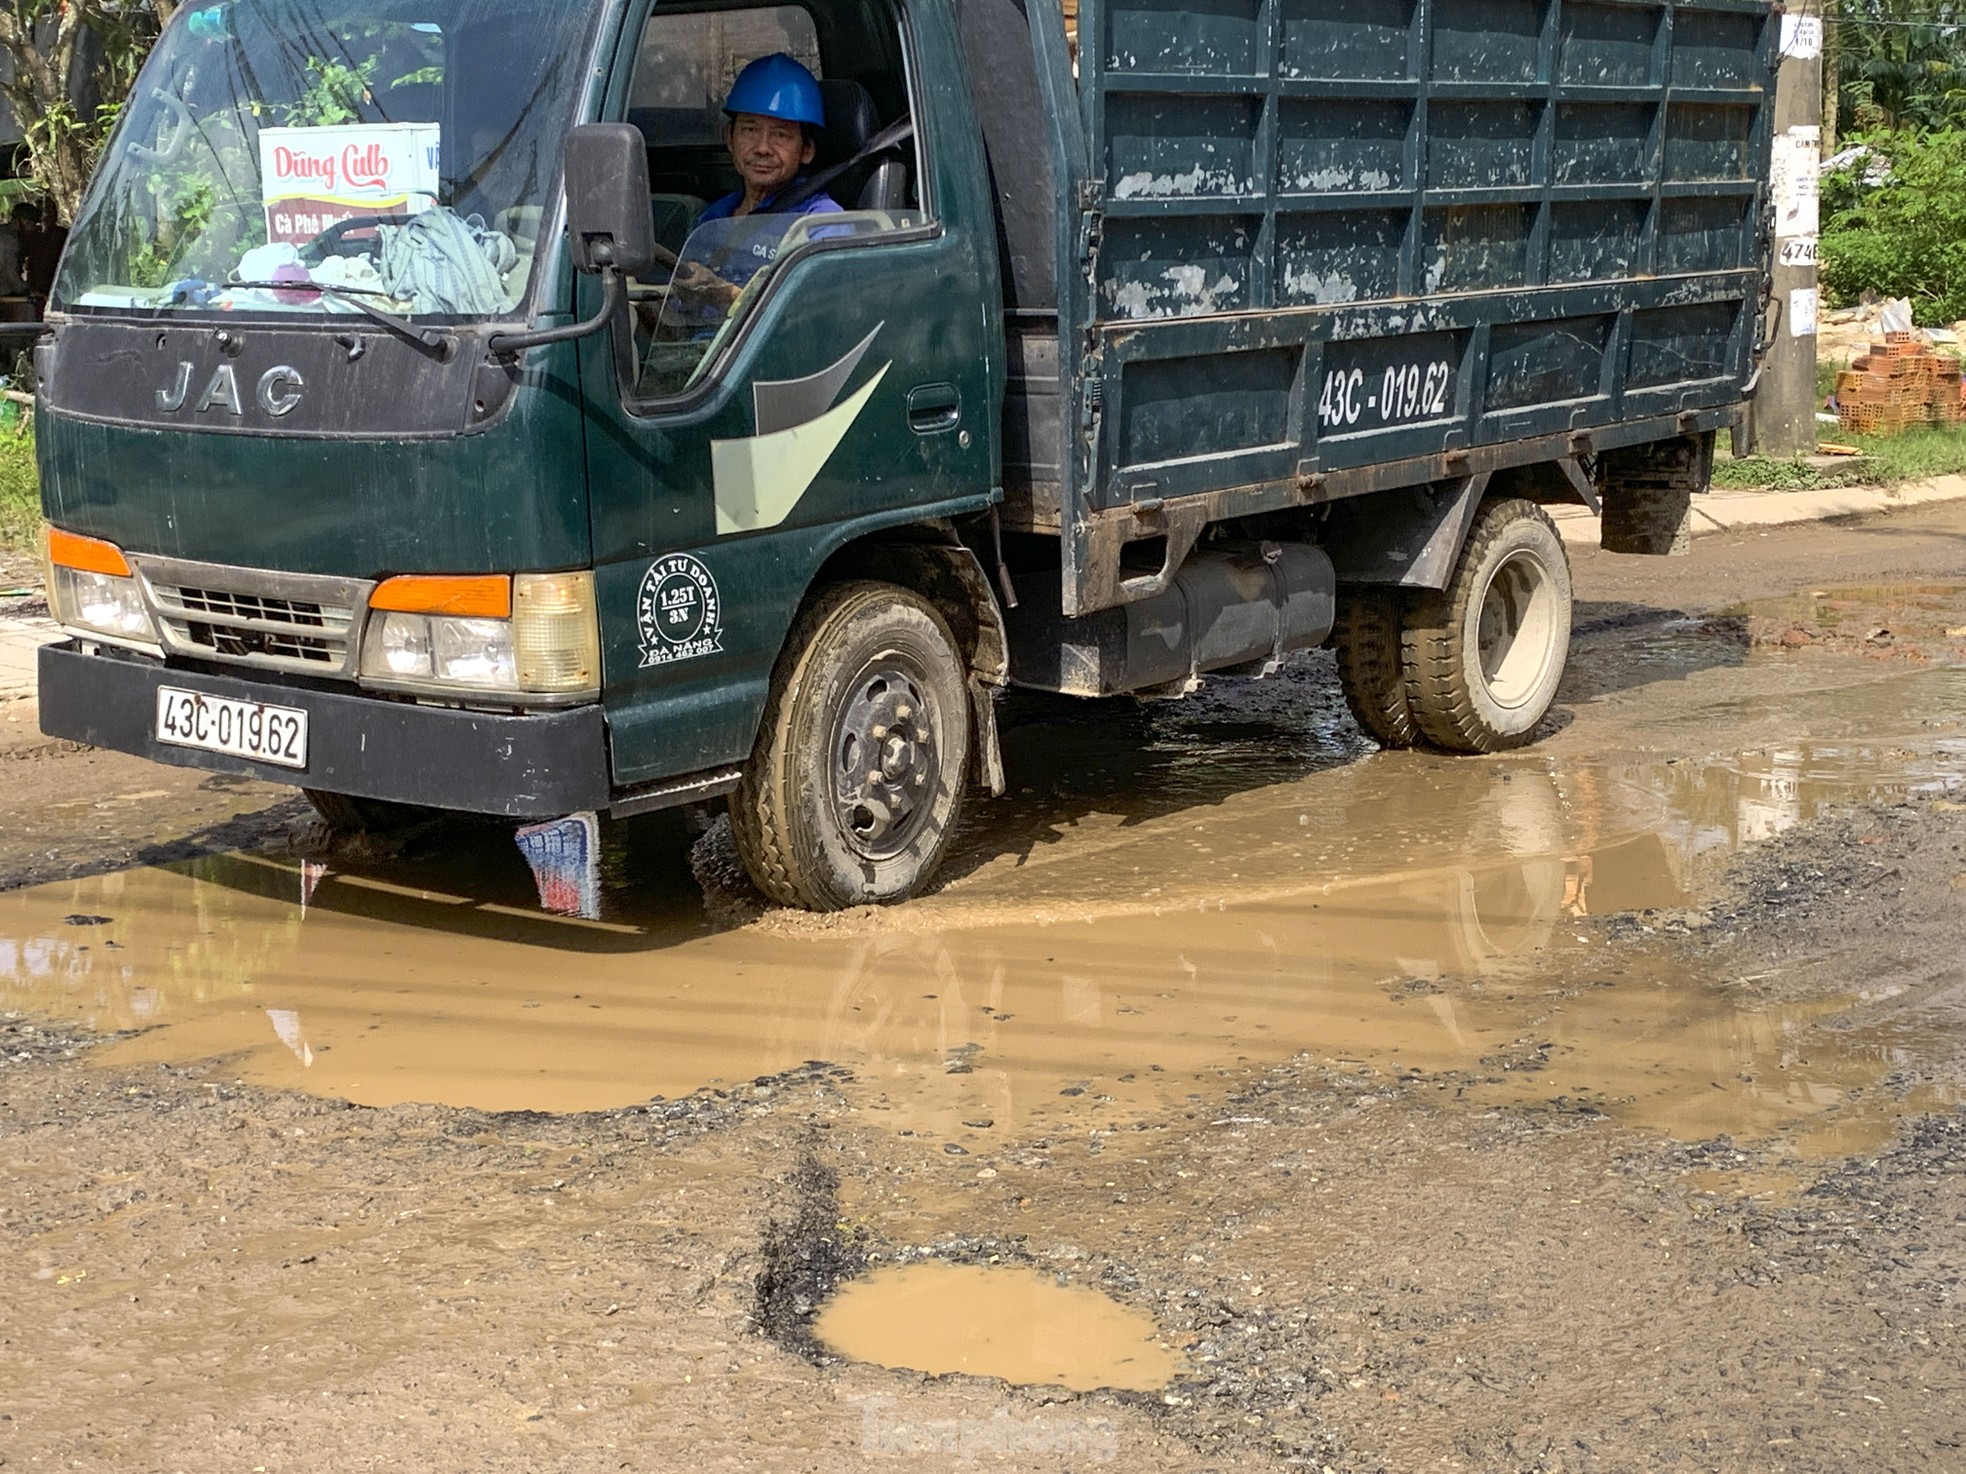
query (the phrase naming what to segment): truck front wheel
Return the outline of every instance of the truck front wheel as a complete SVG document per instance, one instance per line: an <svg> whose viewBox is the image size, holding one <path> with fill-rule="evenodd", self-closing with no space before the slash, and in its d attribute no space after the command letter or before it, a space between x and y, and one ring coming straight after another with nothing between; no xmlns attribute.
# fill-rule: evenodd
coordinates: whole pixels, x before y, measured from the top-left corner
<svg viewBox="0 0 1966 1474"><path fill-rule="evenodd" d="M773 686L754 751L729 805L737 852L759 889L777 903L822 911L905 899L934 872L946 851L960 810L969 762L970 725L964 663L942 615L920 596L894 585L859 581L825 591L797 622Z"/></svg>
<svg viewBox="0 0 1966 1474"><path fill-rule="evenodd" d="M1418 599L1404 621L1403 652L1408 703L1423 738L1431 745L1453 752L1492 752L1526 745L1549 709L1567 662L1573 594L1567 555L1553 524L1537 504L1521 499L1501 499L1480 507L1448 586Z"/></svg>

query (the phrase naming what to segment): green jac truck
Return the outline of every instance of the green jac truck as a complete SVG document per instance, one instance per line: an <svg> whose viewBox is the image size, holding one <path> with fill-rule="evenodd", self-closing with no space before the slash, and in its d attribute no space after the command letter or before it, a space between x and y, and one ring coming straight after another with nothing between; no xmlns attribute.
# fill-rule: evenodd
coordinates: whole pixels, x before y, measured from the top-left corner
<svg viewBox="0 0 1966 1474"><path fill-rule="evenodd" d="M141 74L74 226L35 361L52 601L68 638L40 656L44 730L158 760L299 784L338 825L379 825L418 808L536 819L590 811L618 816L727 797L738 850L769 897L815 909L905 897L933 872L971 788L1002 789L992 698L1007 684L1085 696L1181 696L1207 675L1263 676L1294 651L1331 644L1350 709L1379 743L1484 753L1528 742L1549 709L1570 640L1570 573L1545 505L1584 502L1617 552L1677 551L1720 430L1739 424L1764 332L1774 13L1754 0L1083 0L1073 33L1050 0L225 0L180 8ZM747 62L784 53L812 71L825 98L805 177L838 212L705 215L734 184L722 100Z"/></svg>

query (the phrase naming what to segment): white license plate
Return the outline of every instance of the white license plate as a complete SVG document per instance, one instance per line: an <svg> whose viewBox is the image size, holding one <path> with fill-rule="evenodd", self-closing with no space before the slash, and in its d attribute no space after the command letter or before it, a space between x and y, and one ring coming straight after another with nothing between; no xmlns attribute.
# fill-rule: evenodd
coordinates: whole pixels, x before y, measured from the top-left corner
<svg viewBox="0 0 1966 1474"><path fill-rule="evenodd" d="M293 768L307 767L308 714L305 710L216 697L202 692L165 686L158 689L155 736L161 742L213 751Z"/></svg>

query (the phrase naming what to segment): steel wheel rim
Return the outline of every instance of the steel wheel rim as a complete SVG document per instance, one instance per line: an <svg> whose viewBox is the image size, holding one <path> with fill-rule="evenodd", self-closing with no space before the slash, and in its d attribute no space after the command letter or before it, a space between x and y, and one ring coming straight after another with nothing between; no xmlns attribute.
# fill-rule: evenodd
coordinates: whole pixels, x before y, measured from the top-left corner
<svg viewBox="0 0 1966 1474"><path fill-rule="evenodd" d="M899 651L888 651L868 663L843 692L832 727L831 786L837 828L848 848L869 861L889 860L907 849L928 825L940 785L939 741L936 731L936 714L925 673L917 663Z"/></svg>
<svg viewBox="0 0 1966 1474"><path fill-rule="evenodd" d="M1489 578L1477 613L1475 633L1479 668L1487 695L1499 708L1516 709L1533 703L1544 683L1553 657L1553 637L1559 614L1559 600L1555 582L1543 560L1529 550L1517 550L1504 559Z"/></svg>

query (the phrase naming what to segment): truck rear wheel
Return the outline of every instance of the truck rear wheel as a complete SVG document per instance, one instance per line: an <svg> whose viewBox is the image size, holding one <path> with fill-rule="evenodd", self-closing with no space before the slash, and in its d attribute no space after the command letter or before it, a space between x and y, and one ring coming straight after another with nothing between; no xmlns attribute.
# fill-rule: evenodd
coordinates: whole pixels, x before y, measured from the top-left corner
<svg viewBox="0 0 1966 1474"><path fill-rule="evenodd" d="M740 857L758 887L777 903L820 911L905 899L936 870L946 850L960 810L969 762L970 722L964 664L942 615L923 598L899 586L861 581L826 591L796 624L767 705L756 747L730 802L732 831Z"/></svg>
<svg viewBox="0 0 1966 1474"><path fill-rule="evenodd" d="M1411 748L1420 737L1407 697L1402 652L1402 630L1406 601L1398 590L1368 586L1347 591L1341 594L1333 636L1339 679L1344 698L1358 725L1384 749Z"/></svg>
<svg viewBox="0 0 1966 1474"><path fill-rule="evenodd" d="M1421 736L1431 745L1454 752L1494 752L1527 744L1552 703L1568 657L1573 592L1567 556L1553 524L1537 504L1518 498L1488 502L1480 508L1447 587L1421 596L1407 615L1403 638L1407 699Z"/></svg>

